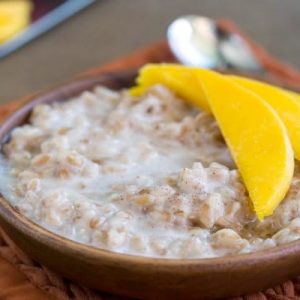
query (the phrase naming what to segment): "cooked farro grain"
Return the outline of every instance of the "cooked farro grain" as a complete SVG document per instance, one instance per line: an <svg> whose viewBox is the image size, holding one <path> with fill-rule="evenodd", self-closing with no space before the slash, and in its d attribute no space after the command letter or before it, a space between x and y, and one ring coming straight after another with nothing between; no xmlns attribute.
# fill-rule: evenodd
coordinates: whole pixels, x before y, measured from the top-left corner
<svg viewBox="0 0 300 300"><path fill-rule="evenodd" d="M8 164L5 168L3 162L1 188L6 197L25 215L42 226L63 236L82 243L118 252L148 256L175 258L205 258L251 252L296 240L300 237L300 172L296 169L289 193L272 216L259 223L250 207L246 190L230 156L217 125L211 115L189 107L163 86L155 86L138 100L130 97L126 91L116 92L98 86L93 92L85 92L79 97L64 103L37 106L32 113L29 124L17 128L12 132L10 141L3 147Z"/></svg>

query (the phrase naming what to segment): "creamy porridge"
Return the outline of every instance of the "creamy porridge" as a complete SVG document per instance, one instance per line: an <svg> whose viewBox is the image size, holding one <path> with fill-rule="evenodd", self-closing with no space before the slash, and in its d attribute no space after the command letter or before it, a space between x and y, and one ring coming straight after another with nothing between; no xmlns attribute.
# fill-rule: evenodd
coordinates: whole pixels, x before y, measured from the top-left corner
<svg viewBox="0 0 300 300"><path fill-rule="evenodd" d="M22 213L35 222L52 231L75 241L118 252L147 256L174 258L205 258L251 252L296 240L300 237L300 171L296 169L289 193L271 217L259 222L249 206L250 202L243 184L227 149L217 125L211 115L191 108L162 86L155 86L139 99L132 97L125 91L119 93L100 87L91 92L85 92L79 97L64 103L36 106L30 118L30 123L12 131L10 141L3 147L8 166L2 160L1 191Z"/></svg>

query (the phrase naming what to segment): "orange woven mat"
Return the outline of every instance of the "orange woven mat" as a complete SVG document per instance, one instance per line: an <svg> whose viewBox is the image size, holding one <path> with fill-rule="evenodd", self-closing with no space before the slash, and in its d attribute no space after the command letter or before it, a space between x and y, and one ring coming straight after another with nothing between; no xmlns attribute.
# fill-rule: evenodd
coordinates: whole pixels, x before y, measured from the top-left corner
<svg viewBox="0 0 300 300"><path fill-rule="evenodd" d="M0 228L0 300L31 300L48 299L67 300L76 299L80 300L115 299L122 299L101 292L97 292L78 285L60 277L60 275L52 272L43 266L33 261L14 244L4 232ZM101 73L132 68L136 68L148 62L173 62L174 59L166 43L160 42L126 56L107 65L97 67L82 74L79 76L96 75ZM267 76L280 83L296 89L300 89L300 74L291 67L280 62L270 55L262 48L248 37L242 33L245 39L256 55L258 59L265 68L267 72ZM240 300L264 300L268 299L281 300L300 300L300 277L272 288L250 295L239 297L233 299ZM4 120L7 116L21 104L32 96L32 95L10 103L0 107L0 122ZM241 33L239 29L232 22L225 20L220 20L220 24L229 30ZM198 299L202 299L201 294Z"/></svg>

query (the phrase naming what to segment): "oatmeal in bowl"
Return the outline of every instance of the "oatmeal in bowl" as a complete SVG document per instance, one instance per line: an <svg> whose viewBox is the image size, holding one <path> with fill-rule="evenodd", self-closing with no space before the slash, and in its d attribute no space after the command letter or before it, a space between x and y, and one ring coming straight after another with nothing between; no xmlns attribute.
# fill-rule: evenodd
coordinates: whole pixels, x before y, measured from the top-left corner
<svg viewBox="0 0 300 300"><path fill-rule="evenodd" d="M282 202L278 205L273 214L260 221L255 212L247 189L217 122L212 114L187 103L173 90L162 84L155 84L138 96L133 96L127 90L115 91L99 86L65 102L38 105L34 107L27 124L17 127L11 132L9 140L3 147L0 191L20 213L49 231L83 244L120 253L158 258L183 259L209 258L254 252L296 240L300 238L300 200L299 189L300 175L297 161L291 184Z"/></svg>

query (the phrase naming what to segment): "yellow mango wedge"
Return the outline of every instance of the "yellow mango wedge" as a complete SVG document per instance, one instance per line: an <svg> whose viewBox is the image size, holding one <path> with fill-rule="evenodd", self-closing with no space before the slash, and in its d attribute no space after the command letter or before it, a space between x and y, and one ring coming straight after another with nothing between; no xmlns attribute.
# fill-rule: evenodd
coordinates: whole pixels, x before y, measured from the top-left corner
<svg viewBox="0 0 300 300"><path fill-rule="evenodd" d="M250 91L236 84L223 76L213 72L202 70L197 72L210 105L232 155L237 165L248 191L255 212L260 220L267 216L271 215L276 207L284 197L290 185L294 170L294 165L293 152L285 126L273 108L261 98Z"/></svg>
<svg viewBox="0 0 300 300"><path fill-rule="evenodd" d="M274 109L262 98L228 78L215 72L196 68L191 68L178 65L148 65L142 69L137 81L139 86L133 89L133 94L141 94L145 89L153 84L161 83L172 89L180 95L191 95L177 90L178 84L169 85L170 82L180 81L184 74L191 73L190 77L194 79L192 86L186 79L179 89L195 89L192 94L193 98L183 98L197 107L211 111L215 117L247 188L255 212L260 220L271 214L284 197L290 185L294 169L293 150L284 124ZM172 81L169 79L176 75L180 78ZM184 78L189 78L185 74ZM181 78L178 74L182 73Z"/></svg>
<svg viewBox="0 0 300 300"><path fill-rule="evenodd" d="M132 96L138 96L144 93L146 89L156 84L162 84L167 87L173 91L180 97L184 99L192 105L192 106L201 107L201 109L206 111L210 111L210 108L206 98L199 86L198 78L189 68L174 64L149 64L144 67L140 69L139 75L137 79L137 86L132 88L130 92Z"/></svg>
<svg viewBox="0 0 300 300"><path fill-rule="evenodd" d="M9 0L7 1L0 1L0 44L5 42L16 34L20 31L25 28L28 24L30 20L30 15L32 6L31 1L25 0Z"/></svg>
<svg viewBox="0 0 300 300"><path fill-rule="evenodd" d="M281 89L271 85L254 80L242 77L229 75L229 78L244 87L250 90L261 97L273 107L285 125L291 142L294 150L296 159L300 160L300 99L296 99L293 95L286 92Z"/></svg>

